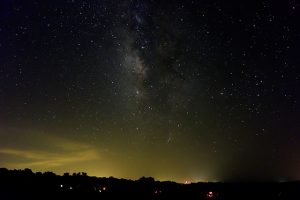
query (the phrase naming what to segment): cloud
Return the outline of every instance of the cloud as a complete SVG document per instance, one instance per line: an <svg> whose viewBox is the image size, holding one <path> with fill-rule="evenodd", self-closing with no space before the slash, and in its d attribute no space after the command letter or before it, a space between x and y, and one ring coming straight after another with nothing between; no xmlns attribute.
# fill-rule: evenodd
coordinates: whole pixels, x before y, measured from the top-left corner
<svg viewBox="0 0 300 200"><path fill-rule="evenodd" d="M5 164L11 168L30 168L34 167L45 168L61 166L78 162L93 160L99 159L99 156L96 150L92 149L79 150L75 150L71 152L62 154L58 152L56 153L43 152L26 150L13 149L3 148L5 149L0 149L0 154L16 157L14 158L18 161L10 162L9 162Z"/></svg>
<svg viewBox="0 0 300 200"><path fill-rule="evenodd" d="M29 168L42 170L47 169L64 168L67 166L81 164L90 161L97 161L101 158L99 150L95 147L85 143L75 141L55 135L40 133L36 131L31 131L29 135L27 134L14 134L13 138L18 140L15 143L6 143L5 145L1 145L0 150L0 165L9 168ZM27 144L30 143L30 146L26 146L22 145L18 141L22 141Z"/></svg>

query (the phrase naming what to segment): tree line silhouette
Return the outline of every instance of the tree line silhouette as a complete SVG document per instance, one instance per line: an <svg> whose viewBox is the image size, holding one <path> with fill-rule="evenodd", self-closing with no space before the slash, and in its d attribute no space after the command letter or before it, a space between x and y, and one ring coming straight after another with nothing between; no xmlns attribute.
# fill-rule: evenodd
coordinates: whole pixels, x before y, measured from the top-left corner
<svg viewBox="0 0 300 200"><path fill-rule="evenodd" d="M170 181L160 182L151 177L142 177L137 180L120 179L112 177L96 177L88 176L86 172L72 173L74 174L65 173L62 175L57 175L52 172L33 172L29 169L19 170L9 170L5 168L0 168L0 200L33 199L100 199L139 199L143 200L178 199L204 199L216 200L219 199L265 199L300 200L300 182L268 183L236 183L203 183L203 182L187 184L182 184Z"/></svg>

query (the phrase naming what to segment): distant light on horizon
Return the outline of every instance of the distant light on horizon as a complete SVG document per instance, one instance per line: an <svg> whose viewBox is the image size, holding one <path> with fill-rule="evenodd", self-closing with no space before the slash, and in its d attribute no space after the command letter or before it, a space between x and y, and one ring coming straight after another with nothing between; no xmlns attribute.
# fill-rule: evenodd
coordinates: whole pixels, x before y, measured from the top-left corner
<svg viewBox="0 0 300 200"><path fill-rule="evenodd" d="M300 109L299 1L240 1L232 2L218 0L204 1L175 1L153 0L88 1L84 0L69 1L38 0L33 2L1 0L0 5L0 90L0 166L12 169L30 169L43 172L54 172L58 174L84 172L91 176L124 178L136 180L142 177L152 177L156 180L183 183L230 181L271 181L281 179L292 180L299 179L300 147ZM69 190L69 184L63 188Z"/></svg>

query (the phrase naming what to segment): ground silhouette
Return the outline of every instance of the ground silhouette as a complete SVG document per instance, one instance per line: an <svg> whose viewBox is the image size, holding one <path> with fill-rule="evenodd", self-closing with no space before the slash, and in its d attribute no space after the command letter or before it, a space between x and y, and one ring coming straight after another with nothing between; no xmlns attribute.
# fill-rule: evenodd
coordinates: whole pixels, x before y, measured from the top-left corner
<svg viewBox="0 0 300 200"><path fill-rule="evenodd" d="M70 174L66 173L62 176L54 174L53 172L42 172L33 173L31 169L17 170L9 170L4 168L0 168L0 200L35 199L86 199L97 200L101 199L105 200L112 199L139 199L143 200L178 199L196 199L194 200L209 199L213 200L220 199L238 199L245 200L262 199L299 200L300 182L268 183L201 183L183 184L172 182L160 182L151 177L143 177L137 180L118 179L113 177L106 178L92 177L88 176L87 173L82 172Z"/></svg>

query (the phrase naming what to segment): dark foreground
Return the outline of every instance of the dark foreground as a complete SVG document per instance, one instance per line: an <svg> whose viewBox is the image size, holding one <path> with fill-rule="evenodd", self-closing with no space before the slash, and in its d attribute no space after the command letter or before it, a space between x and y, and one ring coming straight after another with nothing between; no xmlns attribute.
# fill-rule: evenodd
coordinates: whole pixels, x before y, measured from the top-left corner
<svg viewBox="0 0 300 200"><path fill-rule="evenodd" d="M14 170L0 169L0 200L33 199L99 199L117 199L139 199L143 200L158 199L193 199L198 200L205 199L209 199L213 200L218 199L238 199L243 200L268 199L300 200L300 182L272 183L205 183L181 184L170 182L162 182L156 181L152 178L142 178L135 181L122 179L89 177L84 173L79 173L71 175L66 173L62 176L58 176L51 172L41 173L32 173L30 169L22 170Z"/></svg>

